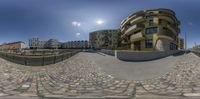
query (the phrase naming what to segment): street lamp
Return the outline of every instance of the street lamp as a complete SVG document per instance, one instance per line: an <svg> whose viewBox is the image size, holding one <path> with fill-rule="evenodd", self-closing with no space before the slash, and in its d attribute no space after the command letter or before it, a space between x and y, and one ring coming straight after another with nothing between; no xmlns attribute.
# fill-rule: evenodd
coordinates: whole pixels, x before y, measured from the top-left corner
<svg viewBox="0 0 200 99"><path fill-rule="evenodd" d="M186 54L187 46L187 32L185 32L185 52Z"/></svg>

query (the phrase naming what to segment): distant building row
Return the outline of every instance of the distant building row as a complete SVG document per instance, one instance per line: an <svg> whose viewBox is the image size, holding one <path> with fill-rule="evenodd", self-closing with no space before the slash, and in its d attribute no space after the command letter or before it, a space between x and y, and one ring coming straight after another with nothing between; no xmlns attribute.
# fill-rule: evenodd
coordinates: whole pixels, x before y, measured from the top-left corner
<svg viewBox="0 0 200 99"><path fill-rule="evenodd" d="M39 38L32 38L30 39L29 40L29 45L30 49L55 49L62 48L60 49L71 48L89 48L89 44L87 40L83 41L85 40L79 41L72 41L66 42L62 43L64 42L59 42L58 40L54 39L50 39L47 41L40 41Z"/></svg>
<svg viewBox="0 0 200 99"><path fill-rule="evenodd" d="M1 45L0 46L0 50L16 50L25 48L25 43L21 41L19 41L17 42L5 43Z"/></svg>
<svg viewBox="0 0 200 99"><path fill-rule="evenodd" d="M65 48L63 49L68 48L89 48L89 42L86 40L83 40L79 41L69 41L61 44L61 48Z"/></svg>
<svg viewBox="0 0 200 99"><path fill-rule="evenodd" d="M200 45L195 45L193 48L193 50L197 50L200 51Z"/></svg>

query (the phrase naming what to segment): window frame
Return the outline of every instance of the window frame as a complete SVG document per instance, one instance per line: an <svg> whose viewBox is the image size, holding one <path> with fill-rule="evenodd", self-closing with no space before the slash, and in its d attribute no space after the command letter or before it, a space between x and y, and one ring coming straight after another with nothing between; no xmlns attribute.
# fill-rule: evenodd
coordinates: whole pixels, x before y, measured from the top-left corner
<svg viewBox="0 0 200 99"><path fill-rule="evenodd" d="M153 39L146 39L145 42L145 48L153 48Z"/></svg>
<svg viewBox="0 0 200 99"><path fill-rule="evenodd" d="M145 34L148 34L146 35L156 33L158 32L158 28L156 27L152 27L150 28L146 28L145 30Z"/></svg>

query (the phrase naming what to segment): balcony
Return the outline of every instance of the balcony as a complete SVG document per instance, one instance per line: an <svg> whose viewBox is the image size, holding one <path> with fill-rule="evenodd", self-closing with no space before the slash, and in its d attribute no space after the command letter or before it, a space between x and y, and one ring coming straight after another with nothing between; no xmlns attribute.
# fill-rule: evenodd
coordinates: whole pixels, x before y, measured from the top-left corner
<svg viewBox="0 0 200 99"><path fill-rule="evenodd" d="M142 32L140 32L135 34L134 34L130 36L130 40L133 41L140 39L143 39L143 35Z"/></svg>
<svg viewBox="0 0 200 99"><path fill-rule="evenodd" d="M171 26L172 25L167 24L167 28L172 31L176 36L179 31L179 29L175 30L177 29L173 29L175 28Z"/></svg>
<svg viewBox="0 0 200 99"><path fill-rule="evenodd" d="M124 32L125 31L125 27L124 26L121 30L121 32Z"/></svg>
<svg viewBox="0 0 200 99"><path fill-rule="evenodd" d="M167 39L173 41L175 40L171 37L166 35L159 34L158 37L161 38Z"/></svg>
<svg viewBox="0 0 200 99"><path fill-rule="evenodd" d="M144 19L143 18L141 15L140 17L138 17L130 21L131 24L136 24L134 23L140 22Z"/></svg>
<svg viewBox="0 0 200 99"><path fill-rule="evenodd" d="M169 14L160 13L159 16L162 16L172 18L170 19L174 21L172 22L176 22L176 24L180 25L180 21L176 18L176 16Z"/></svg>
<svg viewBox="0 0 200 99"><path fill-rule="evenodd" d="M143 20L144 13L143 12L139 12L136 14L134 14L128 17L121 22L121 27L122 27L128 23L129 23L133 20L138 19L136 18L141 17Z"/></svg>
<svg viewBox="0 0 200 99"><path fill-rule="evenodd" d="M160 19L169 21L171 23L175 23L175 22L171 17L167 16L164 16L162 15L157 17L160 18Z"/></svg>
<svg viewBox="0 0 200 99"><path fill-rule="evenodd" d="M137 24L135 25L134 25L129 28L125 31L124 35L129 35L136 31L141 29L145 27L144 26L143 24Z"/></svg>
<svg viewBox="0 0 200 99"><path fill-rule="evenodd" d="M175 12L171 10L167 9L161 9L160 8L159 13L164 14L168 14L175 15Z"/></svg>

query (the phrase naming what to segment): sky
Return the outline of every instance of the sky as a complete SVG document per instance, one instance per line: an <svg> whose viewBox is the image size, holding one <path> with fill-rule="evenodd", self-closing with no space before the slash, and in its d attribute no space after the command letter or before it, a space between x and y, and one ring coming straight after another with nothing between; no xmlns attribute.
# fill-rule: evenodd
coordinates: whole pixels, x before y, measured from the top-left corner
<svg viewBox="0 0 200 99"><path fill-rule="evenodd" d="M28 39L33 37L37 37L43 40L47 40L51 38L55 38L62 42L74 40L88 40L89 36L89 32L97 30L106 29L114 29L119 28L121 21L129 15L135 12L142 10L162 8L166 8L171 9L175 12L177 17L181 23L180 27L181 31L180 36L184 38L185 33L187 33L187 43L188 47L192 47L195 43L200 45L200 19L199 21L200 15L200 0L0 0L0 43L20 41L24 41L28 47Z"/></svg>

